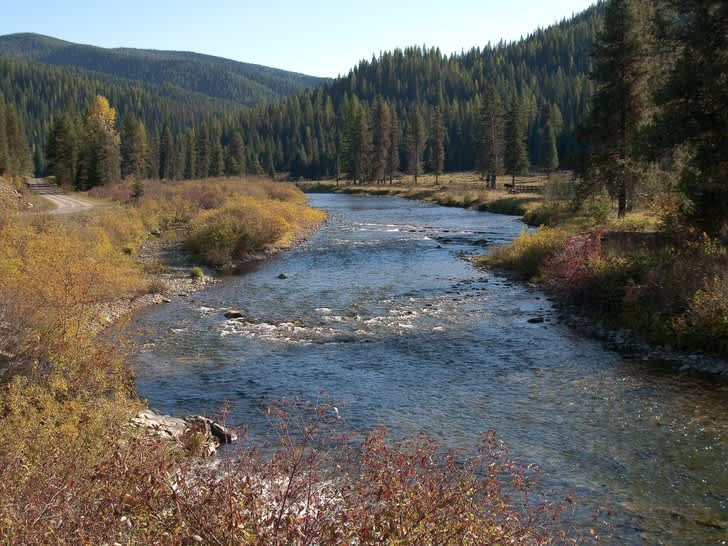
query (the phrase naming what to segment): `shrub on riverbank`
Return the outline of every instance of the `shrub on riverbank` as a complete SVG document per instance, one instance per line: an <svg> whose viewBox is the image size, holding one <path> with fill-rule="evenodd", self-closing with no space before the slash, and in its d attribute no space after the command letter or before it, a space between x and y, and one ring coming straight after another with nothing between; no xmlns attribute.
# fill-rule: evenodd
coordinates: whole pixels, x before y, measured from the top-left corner
<svg viewBox="0 0 728 546"><path fill-rule="evenodd" d="M619 327L629 327L657 342L670 344L680 348L704 350L728 355L728 263L728 248L718 242L705 238L677 240L662 234L646 232L613 232L601 230L574 233L564 228L542 228L533 233L522 233L513 243L498 248L479 260L480 264L510 270L527 279L539 279L562 302L576 305L595 316Z"/></svg>
<svg viewBox="0 0 728 546"><path fill-rule="evenodd" d="M563 247L568 237L567 233L559 229L545 228L533 232L523 231L511 244L493 248L489 255L484 256L477 261L479 265L503 268L512 271L522 278L528 280L536 279L540 274L541 267L545 261Z"/></svg>
<svg viewBox="0 0 728 546"><path fill-rule="evenodd" d="M262 179L209 179L211 180L173 183L145 181L143 195L134 199L130 182L114 186L96 187L91 193L98 198L108 198L126 204L125 210L130 211L129 230L135 228L138 220L150 231L161 231L184 241L189 249L210 265L223 266L245 257L249 253L257 252L272 246L285 246L323 221L324 214L306 206L306 195L293 185Z"/></svg>

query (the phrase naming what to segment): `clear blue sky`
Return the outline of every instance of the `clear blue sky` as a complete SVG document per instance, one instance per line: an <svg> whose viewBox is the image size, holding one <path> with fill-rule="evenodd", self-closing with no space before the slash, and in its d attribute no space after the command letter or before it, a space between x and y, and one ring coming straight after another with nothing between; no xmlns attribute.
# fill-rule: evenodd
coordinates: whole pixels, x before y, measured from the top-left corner
<svg viewBox="0 0 728 546"><path fill-rule="evenodd" d="M194 51L321 76L344 74L360 60L393 48L418 44L439 47L446 54L504 39L511 41L579 12L591 5L596 0L459 0L439 1L417 0L299 0L108 0L104 2L85 0L0 0L0 35L21 32L35 32L77 42L107 47L130 47Z"/></svg>

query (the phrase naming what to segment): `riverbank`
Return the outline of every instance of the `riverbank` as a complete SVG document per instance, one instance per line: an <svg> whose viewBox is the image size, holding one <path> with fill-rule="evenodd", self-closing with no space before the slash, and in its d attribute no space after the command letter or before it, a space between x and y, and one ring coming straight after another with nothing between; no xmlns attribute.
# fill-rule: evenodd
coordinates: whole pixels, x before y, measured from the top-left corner
<svg viewBox="0 0 728 546"><path fill-rule="evenodd" d="M625 231L618 220L610 224L584 229L584 224L576 223L540 228L532 233L523 233L512 243L495 249L477 261L478 265L504 270L523 280L535 282L550 294L572 314L584 317L574 321L584 325L583 330L621 343L627 347L641 347L641 353L668 360L686 360L683 366L713 373L728 374L728 365L724 359L728 354L728 248L720 242L688 232Z"/></svg>
<svg viewBox="0 0 728 546"><path fill-rule="evenodd" d="M546 176L532 176L516 177L516 187L521 189L516 193L512 193L506 187L512 183L512 178L505 176L498 177L496 189L490 189L477 173L471 172L449 173L441 175L437 184L434 175L429 174L419 176L417 185L409 176L408 179L399 178L392 183L370 184L354 184L345 180L338 182L332 180L312 182L301 182L297 184L305 193L336 193L399 197L407 199L422 200L444 206L464 208L503 214L522 216L538 207L543 201L544 197L542 192L546 181ZM568 174L561 174L557 177L568 177Z"/></svg>

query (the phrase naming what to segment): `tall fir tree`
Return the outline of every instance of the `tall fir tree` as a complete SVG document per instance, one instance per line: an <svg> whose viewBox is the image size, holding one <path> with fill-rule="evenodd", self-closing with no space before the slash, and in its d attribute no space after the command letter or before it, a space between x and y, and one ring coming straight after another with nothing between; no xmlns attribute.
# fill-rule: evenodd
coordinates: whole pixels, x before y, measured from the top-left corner
<svg viewBox="0 0 728 546"><path fill-rule="evenodd" d="M399 171L400 165L400 130L397 113L395 108L391 108L391 113L389 145L389 150L387 158L387 164L386 171L390 184L392 184L394 175Z"/></svg>
<svg viewBox="0 0 728 546"><path fill-rule="evenodd" d="M210 137L207 125L203 123L197 132L197 143L196 178L206 178L210 175L211 155L211 150Z"/></svg>
<svg viewBox="0 0 728 546"><path fill-rule="evenodd" d="M725 113L728 99L728 2L711 0L663 0L660 14L659 41L665 51L679 54L669 69L664 84L657 94L656 101L660 109L652 135L653 146L662 153L682 147L688 150L688 161L681 175L680 188L689 200L683 211L687 220L710 235L728 236L728 118Z"/></svg>
<svg viewBox="0 0 728 546"><path fill-rule="evenodd" d="M476 165L481 175L488 183L489 187L496 188L497 176L501 173L503 164L503 135L504 113L499 93L494 84L489 84L482 98L479 116L479 122L476 161Z"/></svg>
<svg viewBox="0 0 728 546"><path fill-rule="evenodd" d="M197 150L196 145L197 144L195 132L196 131L192 128L185 131L184 138L185 147L184 145L184 168L183 177L186 179L193 179L196 175Z"/></svg>
<svg viewBox="0 0 728 546"><path fill-rule="evenodd" d="M515 191L515 177L527 173L529 166L528 153L527 153L525 137L525 122L522 103L518 96L514 94L506 118L504 134L505 138L504 161L505 172L512 176L512 187Z"/></svg>
<svg viewBox="0 0 728 546"><path fill-rule="evenodd" d="M7 104L5 108L5 125L7 148L7 166L6 171L12 175L19 175L30 174L32 164L29 145L24 127L16 109L13 104Z"/></svg>
<svg viewBox="0 0 728 546"><path fill-rule="evenodd" d="M418 106L415 105L412 109L408 120L407 131L408 171L413 175L415 185L418 181L418 175L423 173L422 159L426 140L426 135L425 124Z"/></svg>
<svg viewBox="0 0 728 546"><path fill-rule="evenodd" d="M148 177L152 179L158 179L160 171L160 158L161 138L158 131L154 131L149 142Z"/></svg>
<svg viewBox="0 0 728 546"><path fill-rule="evenodd" d="M159 160L159 178L163 180L170 180L174 179L174 171L175 153L173 137L169 126L165 126L162 135L160 143Z"/></svg>
<svg viewBox="0 0 728 546"><path fill-rule="evenodd" d="M222 144L222 131L219 125L215 125L210 133L210 142L211 146L209 175L215 177L223 176L225 171L225 157Z"/></svg>
<svg viewBox="0 0 728 546"><path fill-rule="evenodd" d="M647 17L650 7L646 0L609 0L606 5L604 27L598 35L594 50L594 69L591 76L595 86L590 112L582 130L590 145L585 172L585 180L593 186L606 186L618 202L618 214L620 218L625 216L629 202L642 175L640 154L638 148L638 134L647 119L649 100L648 93L650 32Z"/></svg>
<svg viewBox="0 0 728 546"><path fill-rule="evenodd" d="M542 130L541 151L540 155L541 159L541 167L547 171L547 177L550 177L551 173L557 169L559 165L559 161L555 131L550 119L546 122L546 127Z"/></svg>
<svg viewBox="0 0 728 546"><path fill-rule="evenodd" d="M120 138L121 138L120 150L121 156L121 172L122 178L133 177L138 178L142 178L146 176L148 170L149 148L146 130L143 123L132 114L128 113L125 117L122 123Z"/></svg>
<svg viewBox="0 0 728 546"><path fill-rule="evenodd" d="M373 160L372 177L378 183L382 183L386 180L390 149L391 127L391 120L392 116L388 105L385 99L381 96L377 96L375 100L373 119Z"/></svg>
<svg viewBox="0 0 728 546"><path fill-rule="evenodd" d="M347 173L354 183L364 183L369 176L372 142L367 110L355 96L350 103L344 134L344 165Z"/></svg>
<svg viewBox="0 0 728 546"><path fill-rule="evenodd" d="M49 133L46 148L46 155L49 173L55 176L57 184L69 187L75 184L76 180L77 165L80 145L77 124L70 114L65 113L56 117Z"/></svg>
<svg viewBox="0 0 728 546"><path fill-rule="evenodd" d="M432 113L430 125L430 134L429 145L430 155L429 159L430 167L435 175L435 183L439 185L439 177L442 173L444 169L445 151L445 130L441 113L439 107L436 107Z"/></svg>
<svg viewBox="0 0 728 546"><path fill-rule="evenodd" d="M236 130L232 132L227 148L226 174L230 176L235 176L237 177L246 175L246 158L245 145L242 137L239 131Z"/></svg>

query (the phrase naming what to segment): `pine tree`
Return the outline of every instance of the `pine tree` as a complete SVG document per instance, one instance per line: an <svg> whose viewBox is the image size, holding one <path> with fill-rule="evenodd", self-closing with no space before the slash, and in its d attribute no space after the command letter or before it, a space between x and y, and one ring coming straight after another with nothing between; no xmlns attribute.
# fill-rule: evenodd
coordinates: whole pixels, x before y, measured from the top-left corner
<svg viewBox="0 0 728 546"><path fill-rule="evenodd" d="M606 186L618 201L618 214L620 218L625 216L630 197L640 178L640 162L637 149L638 132L645 122L648 105L648 96L647 92L649 31L645 15L649 7L645 0L611 0L607 3L603 29L598 36L594 51L594 67L592 78L596 87L592 100L591 110L583 130L591 145L585 174L587 181Z"/></svg>
<svg viewBox="0 0 728 546"><path fill-rule="evenodd" d="M417 184L419 174L423 173L422 162L422 157L426 140L425 126L419 109L416 105L411 112L407 129L408 170L414 177L414 183Z"/></svg>
<svg viewBox="0 0 728 546"><path fill-rule="evenodd" d="M46 154L49 172L55 176L57 184L64 186L71 186L75 183L79 150L79 141L75 123L69 114L62 114L55 119L49 134L46 149Z"/></svg>
<svg viewBox="0 0 728 546"><path fill-rule="evenodd" d="M31 160L30 151L26 134L20 118L16 109L12 104L8 104L5 109L5 123L7 147L7 171L12 175L16 175L29 174L31 169Z"/></svg>
<svg viewBox="0 0 728 546"><path fill-rule="evenodd" d="M431 169L435 174L435 184L439 184L439 175L444 171L445 147L445 131L440 110L437 106L433 111L431 118L430 129L430 139L429 144L430 152L430 156L429 160Z"/></svg>
<svg viewBox="0 0 728 546"><path fill-rule="evenodd" d="M227 148L226 159L226 174L230 176L244 176L246 173L246 159L245 146L241 135L239 131L233 131L230 137L230 141Z"/></svg>
<svg viewBox="0 0 728 546"><path fill-rule="evenodd" d="M386 179L388 162L389 161L391 130L391 113L388 104L381 96L377 96L375 102L373 120L373 168L372 176L377 183L383 183Z"/></svg>
<svg viewBox="0 0 728 546"><path fill-rule="evenodd" d="M210 137L211 149L209 175L215 177L223 176L225 169L225 157L222 144L222 132L220 127L216 124L211 132Z"/></svg>
<svg viewBox="0 0 728 546"><path fill-rule="evenodd" d="M512 187L515 191L515 177L526 173L529 167L528 156L525 140L525 124L522 104L518 97L514 95L511 102L510 108L507 114L505 125L505 140L504 163L506 174L512 175Z"/></svg>
<svg viewBox="0 0 728 546"><path fill-rule="evenodd" d="M196 168L197 154L195 130L193 129L188 129L184 135L185 152L184 153L184 165L183 178L188 180L194 178L196 174Z"/></svg>
<svg viewBox="0 0 728 546"><path fill-rule="evenodd" d="M542 132L541 153L541 167L545 169L549 178L552 172L558 168L559 162L555 132L551 120L548 120L545 127Z"/></svg>
<svg viewBox="0 0 728 546"><path fill-rule="evenodd" d="M121 142L120 146L121 160L121 172L122 178L133 177L142 177L146 176L148 169L148 161L149 149L146 130L142 122L137 119L133 114L130 113L125 116L121 130Z"/></svg>
<svg viewBox="0 0 728 546"><path fill-rule="evenodd" d="M211 155L211 149L209 133L206 125L204 123L197 132L197 143L196 178L206 178L210 175Z"/></svg>
<svg viewBox="0 0 728 546"><path fill-rule="evenodd" d="M389 146L389 151L387 159L387 166L386 171L389 178L390 185L392 184L394 175L400 168L400 131L397 113L395 108L391 108L391 114Z"/></svg>
<svg viewBox="0 0 728 546"><path fill-rule="evenodd" d="M665 0L660 19L660 43L667 52L679 52L678 58L669 69L665 83L657 93L656 102L661 109L653 132L652 141L658 152L664 153L679 147L687 147L689 159L681 177L680 188L690 201L684 212L690 222L711 235L728 235L728 120L725 109L728 104L728 85L725 78L728 73L728 2L708 0Z"/></svg>
<svg viewBox="0 0 728 546"><path fill-rule="evenodd" d="M354 96L350 105L344 132L344 163L345 169L354 183L362 183L366 181L369 175L369 168L371 157L372 140L369 125L368 114L359 100Z"/></svg>
<svg viewBox="0 0 728 546"><path fill-rule="evenodd" d="M148 177L152 179L158 179L160 170L160 157L161 139L158 131L154 131L153 135L149 143Z"/></svg>
<svg viewBox="0 0 728 546"><path fill-rule="evenodd" d="M159 157L159 178L165 180L172 180L174 177L174 143L171 131L169 126L165 126L161 137Z"/></svg>
<svg viewBox="0 0 728 546"><path fill-rule="evenodd" d="M476 162L482 178L486 180L491 188L495 189L498 174L502 172L503 156L503 110L501 100L495 85L491 84L487 89L481 102L479 125Z"/></svg>

